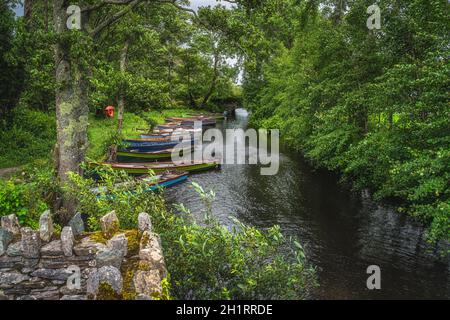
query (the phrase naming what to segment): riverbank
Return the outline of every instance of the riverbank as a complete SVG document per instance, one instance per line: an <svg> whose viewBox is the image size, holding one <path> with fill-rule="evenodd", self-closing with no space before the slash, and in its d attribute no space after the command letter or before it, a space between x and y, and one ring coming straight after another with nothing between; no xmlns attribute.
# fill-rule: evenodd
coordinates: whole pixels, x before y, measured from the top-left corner
<svg viewBox="0 0 450 320"><path fill-rule="evenodd" d="M261 176L259 165L223 165L221 171L204 173L193 176L191 180L199 184L206 190L213 190L217 196L212 206L213 216L230 229L235 225L234 218L262 230L278 225L285 236L298 238L304 249L309 261L316 267L320 287L314 292L313 299L415 299L446 298L448 294L448 280L450 276L450 256L440 256L449 248L443 240L435 244L426 243L424 234L426 230L423 224L406 215L397 213L393 207L376 203L367 196L360 196L360 192L353 192L339 182L339 178L333 172L312 167L300 154L281 147L279 172L274 176ZM199 202L194 189L180 185L166 191L167 202L171 205L182 203L198 218L202 219L204 207ZM366 268L371 265L377 265L381 267L382 290L368 290L366 284L367 277ZM246 128L248 119L243 112L238 112L236 119L226 119L221 128Z"/></svg>
<svg viewBox="0 0 450 320"><path fill-rule="evenodd" d="M4 169L9 172L11 168L27 165L50 163L52 150L56 141L55 121L55 117L47 113L36 111L22 111L16 113L13 120L13 124L10 130L0 132L3 138L0 142L0 147L3 151L0 157L0 169ZM139 114L125 112L122 131L123 135L129 138L137 138L141 133L136 129L143 128L147 128L153 124L163 124L166 117L184 117L192 113L208 112L205 110L196 110L185 108L174 108L142 112ZM117 129L117 115L113 118L98 117L90 113L88 133L89 145L87 153L87 157L94 160L100 160L105 154L108 146Z"/></svg>

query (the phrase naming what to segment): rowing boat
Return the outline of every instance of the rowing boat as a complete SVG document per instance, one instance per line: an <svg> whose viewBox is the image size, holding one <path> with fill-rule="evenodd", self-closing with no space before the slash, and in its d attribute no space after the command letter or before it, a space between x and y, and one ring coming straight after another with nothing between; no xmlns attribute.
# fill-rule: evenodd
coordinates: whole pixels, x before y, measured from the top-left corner
<svg viewBox="0 0 450 320"><path fill-rule="evenodd" d="M145 138L130 139L126 139L122 140L123 143L128 144L132 144L148 142L165 142L170 141L170 136L166 135L168 136L156 136L158 137L149 136Z"/></svg>
<svg viewBox="0 0 450 320"><path fill-rule="evenodd" d="M179 123L167 123L165 124L156 126L156 129L192 129L193 127L193 122L191 126L190 124L186 125Z"/></svg>
<svg viewBox="0 0 450 320"><path fill-rule="evenodd" d="M199 117L183 118L169 117L171 118L166 118L167 124L165 125L177 124L183 126L189 126L193 127L196 122L202 123L200 124L204 127L209 126L214 126L216 123L216 119L208 117Z"/></svg>
<svg viewBox="0 0 450 320"><path fill-rule="evenodd" d="M153 133L163 135L167 134L171 135L171 134L175 135L192 134L200 132L202 132L202 129L200 128L196 129L192 128L187 129L185 128L168 128L166 129L154 129Z"/></svg>
<svg viewBox="0 0 450 320"><path fill-rule="evenodd" d="M188 177L188 172L171 172L169 171L157 176L158 177L155 181L154 176L143 176L135 178L149 183L148 191L153 191L158 189L162 187L167 188L182 182L186 181Z"/></svg>
<svg viewBox="0 0 450 320"><path fill-rule="evenodd" d="M176 147L177 146L181 143L184 145L192 144L194 140L189 140L191 141L182 141L184 142L177 141L173 141L155 142L151 141L147 142L148 141L138 142L130 142L126 143L126 145L125 149L120 151L129 151L133 150L139 152L143 152L158 151L165 150Z"/></svg>
<svg viewBox="0 0 450 320"><path fill-rule="evenodd" d="M182 164L178 164L171 162L135 163L103 163L100 165L106 166L110 166L114 170L122 170L130 174L147 174L151 170L156 173L159 173L167 171L181 171L194 172L220 168L220 163L215 160L206 160L208 161L194 162L190 162Z"/></svg>
<svg viewBox="0 0 450 320"><path fill-rule="evenodd" d="M143 192L155 191L163 187L164 188L168 188L183 182L187 180L188 176L188 172L174 172L168 171L161 174L154 176L145 175L136 177L136 181L142 182L146 187ZM107 187L96 187L89 190L99 196L103 193L107 192ZM114 186L126 185L130 182L124 182L126 183L117 184Z"/></svg>
<svg viewBox="0 0 450 320"><path fill-rule="evenodd" d="M140 149L134 149L118 151L116 156L127 158L127 159L132 158L139 158L153 160L167 159L171 158L172 154L173 153L178 151L180 153L181 151L181 157L184 150L182 149L176 148L173 148L169 149L154 151L140 151Z"/></svg>

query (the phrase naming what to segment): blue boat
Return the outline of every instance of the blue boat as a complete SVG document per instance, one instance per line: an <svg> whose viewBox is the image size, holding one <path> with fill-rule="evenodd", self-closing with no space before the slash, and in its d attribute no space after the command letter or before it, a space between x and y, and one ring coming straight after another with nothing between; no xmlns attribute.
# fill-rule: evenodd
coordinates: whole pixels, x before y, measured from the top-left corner
<svg viewBox="0 0 450 320"><path fill-rule="evenodd" d="M165 172L165 173L155 176L150 177L145 175L140 177L137 177L136 180L139 180L148 186L142 191L146 192L150 192L159 190L162 188L168 188L183 182L188 179L188 172ZM95 194L100 199L105 197L108 199L112 199L115 197L109 194L103 195L100 193L107 191L106 187L97 187L91 189L91 192Z"/></svg>
<svg viewBox="0 0 450 320"><path fill-rule="evenodd" d="M161 187L168 188L175 185L183 182L187 180L188 176L188 173L175 174L171 173L172 174L168 174L168 176L163 176L161 180L156 184L150 185L148 189L144 190L147 191L154 191L160 189ZM146 181L146 178L144 178L143 181Z"/></svg>
<svg viewBox="0 0 450 320"><path fill-rule="evenodd" d="M138 142L133 142L129 141L131 142L125 142L126 147L124 151L129 151L133 150L137 152L144 152L155 151L164 150L168 149L173 148L179 144L181 142L177 141L153 142L148 141ZM192 145L192 140L191 143Z"/></svg>

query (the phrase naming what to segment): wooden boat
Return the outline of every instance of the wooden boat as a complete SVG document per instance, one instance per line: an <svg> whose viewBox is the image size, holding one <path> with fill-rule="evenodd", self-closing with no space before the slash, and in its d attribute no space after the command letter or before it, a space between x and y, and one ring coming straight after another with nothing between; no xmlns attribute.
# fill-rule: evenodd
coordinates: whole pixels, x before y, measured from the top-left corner
<svg viewBox="0 0 450 320"><path fill-rule="evenodd" d="M153 176L145 175L140 176L136 177L136 181L143 182L148 187L143 191L146 192L153 191L157 190L161 188L168 188L185 181L188 179L188 174L189 173L185 172L168 171L161 174ZM98 187L90 189L92 193L99 195L103 192L103 193L107 191L107 187ZM121 184L116 184L117 186ZM123 183L123 185L127 183Z"/></svg>
<svg viewBox="0 0 450 320"><path fill-rule="evenodd" d="M176 147L181 142L177 141L165 141L163 142L137 142L127 143L125 149L121 150L122 151L129 151L133 150L137 152L144 152L157 151L170 149ZM192 145L193 141L193 140L189 141L183 141L186 145L190 142Z"/></svg>
<svg viewBox="0 0 450 320"><path fill-rule="evenodd" d="M154 151L140 151L140 149L134 149L118 151L117 154L118 157L129 158L127 159L134 158L139 158L152 160L169 159L171 158L173 151L174 153L177 149L176 148L173 148L169 149ZM183 149L179 149L178 151L182 152Z"/></svg>
<svg viewBox="0 0 450 320"><path fill-rule="evenodd" d="M202 113L198 114L190 113L186 114L190 117L195 118L204 117L209 118L213 118L217 120L221 120L225 118L225 112L223 113Z"/></svg>
<svg viewBox="0 0 450 320"><path fill-rule="evenodd" d="M180 134L180 135L184 134L202 132L202 129L198 128L199 129L189 128L190 129L182 128L169 128L165 129L155 129L152 133L164 135L165 134Z"/></svg>
<svg viewBox="0 0 450 320"><path fill-rule="evenodd" d="M192 132L180 133L176 131L175 132L165 133L160 135L148 134L141 134L140 137L143 140L149 139L153 139L153 137L158 136L168 140L169 141L171 140L173 136L177 137L181 137L192 138Z"/></svg>
<svg viewBox="0 0 450 320"><path fill-rule="evenodd" d="M175 124L179 124L183 126L192 126L192 128L195 124L195 122L201 122L202 127L210 126L214 126L216 123L216 119L209 117L199 117L183 118L169 117L171 118L166 118L166 120L169 124L173 123Z"/></svg>
<svg viewBox="0 0 450 320"><path fill-rule="evenodd" d="M183 182L187 180L188 176L188 172L174 172L168 171L156 176L142 176L135 178L144 182L148 182L149 186L150 187L144 191L154 191L162 187L167 188Z"/></svg>
<svg viewBox="0 0 450 320"><path fill-rule="evenodd" d="M147 142L163 142L170 141L170 136L168 135L166 136L159 136L155 137L153 136L149 136L145 138L130 139L126 139L122 140L123 143L128 144L133 144Z"/></svg>
<svg viewBox="0 0 450 320"><path fill-rule="evenodd" d="M167 123L165 124L156 126L155 130L156 129L191 129L193 128L193 124L191 125L184 125L177 123Z"/></svg>
<svg viewBox="0 0 450 320"><path fill-rule="evenodd" d="M181 171L194 172L220 168L220 163L215 160L205 160L207 161L195 162L191 162L183 164L176 164L172 162L129 163L102 163L101 165L107 166L111 166L112 170L122 170L129 174L147 174L151 170L156 173L159 173L167 171L174 171L172 170Z"/></svg>
<svg viewBox="0 0 450 320"><path fill-rule="evenodd" d="M149 133L141 134L140 137L142 139L159 139L157 138L165 139L169 139L170 141L171 133L151 133L151 132Z"/></svg>

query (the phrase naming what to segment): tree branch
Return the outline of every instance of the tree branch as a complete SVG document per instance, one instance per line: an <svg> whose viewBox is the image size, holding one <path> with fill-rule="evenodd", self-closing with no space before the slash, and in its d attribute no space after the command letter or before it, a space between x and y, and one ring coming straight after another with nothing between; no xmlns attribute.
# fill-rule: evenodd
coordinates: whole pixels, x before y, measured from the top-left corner
<svg viewBox="0 0 450 320"><path fill-rule="evenodd" d="M115 22L145 0L122 0L124 1L116 0L105 0L107 5L109 1L117 2L113 4L122 4L127 6L115 14L114 14L108 19L99 24L95 29L90 32L91 36L95 38L95 37L107 27L114 23Z"/></svg>
<svg viewBox="0 0 450 320"><path fill-rule="evenodd" d="M196 19L200 21L200 20L195 10L188 8L182 6L177 3L176 4L176 0L157 0L154 2L162 4L169 4L180 10L191 13Z"/></svg>
<svg viewBox="0 0 450 320"><path fill-rule="evenodd" d="M116 5L126 5L130 4L133 0L104 0L100 3L95 5L91 5L86 7L81 10L82 13L93 11L99 9L104 6L107 5L115 4Z"/></svg>

